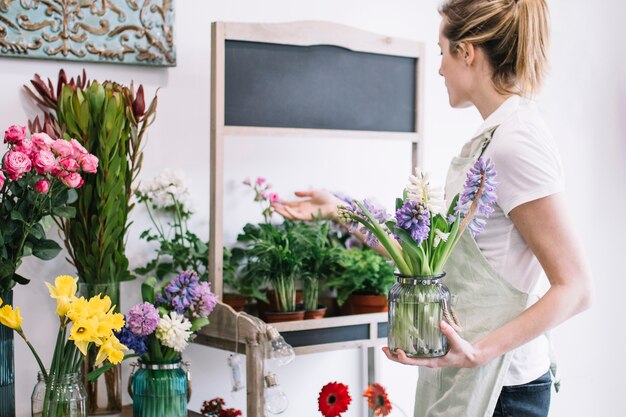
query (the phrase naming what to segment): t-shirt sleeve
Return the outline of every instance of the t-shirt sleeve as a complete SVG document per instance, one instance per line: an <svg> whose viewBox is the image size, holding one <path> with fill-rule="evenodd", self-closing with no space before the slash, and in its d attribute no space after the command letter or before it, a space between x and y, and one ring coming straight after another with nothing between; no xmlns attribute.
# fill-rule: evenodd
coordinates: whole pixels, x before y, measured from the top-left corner
<svg viewBox="0 0 626 417"><path fill-rule="evenodd" d="M531 125L519 125L514 128L506 128L498 129L491 144L484 156L492 159L497 173L497 203L507 217L511 210L522 204L563 191L564 186L563 181L562 166L559 153L551 138L539 129L535 128Z"/></svg>

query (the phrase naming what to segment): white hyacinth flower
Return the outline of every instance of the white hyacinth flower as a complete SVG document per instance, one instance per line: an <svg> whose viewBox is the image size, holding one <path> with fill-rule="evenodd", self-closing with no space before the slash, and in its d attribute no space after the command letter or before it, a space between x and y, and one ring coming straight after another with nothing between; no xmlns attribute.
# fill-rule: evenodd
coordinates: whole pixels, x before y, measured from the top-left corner
<svg viewBox="0 0 626 417"><path fill-rule="evenodd" d="M159 321L156 331L156 337L164 346L169 347L178 352L182 352L186 347L191 336L191 330L192 325L190 321L181 314L174 312L170 312L170 313L162 317Z"/></svg>
<svg viewBox="0 0 626 417"><path fill-rule="evenodd" d="M445 208L444 191L440 188L435 188L430 186L429 178L428 174L424 172L417 166L415 169L415 175L410 175L407 186L408 198L426 206L428 210L434 214L444 213L446 206Z"/></svg>
<svg viewBox="0 0 626 417"><path fill-rule="evenodd" d="M445 233L438 229L435 229L435 235L433 245L434 249L435 247L436 249L441 241L446 242L450 234L451 233Z"/></svg>
<svg viewBox="0 0 626 417"><path fill-rule="evenodd" d="M189 190L185 183L184 175L179 171L174 171L167 169L151 181L142 183L137 191L148 198L156 208L164 210L169 210L173 209L175 205L175 201L177 201L183 215L188 215L193 212Z"/></svg>

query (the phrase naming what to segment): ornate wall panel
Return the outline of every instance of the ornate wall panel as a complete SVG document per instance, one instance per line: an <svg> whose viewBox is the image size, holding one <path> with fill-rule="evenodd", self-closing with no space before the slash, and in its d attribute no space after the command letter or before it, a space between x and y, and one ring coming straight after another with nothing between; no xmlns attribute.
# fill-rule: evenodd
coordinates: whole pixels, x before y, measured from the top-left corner
<svg viewBox="0 0 626 417"><path fill-rule="evenodd" d="M87 61L164 66L176 66L176 54L174 40L174 9L173 0L0 0L0 56Z"/></svg>

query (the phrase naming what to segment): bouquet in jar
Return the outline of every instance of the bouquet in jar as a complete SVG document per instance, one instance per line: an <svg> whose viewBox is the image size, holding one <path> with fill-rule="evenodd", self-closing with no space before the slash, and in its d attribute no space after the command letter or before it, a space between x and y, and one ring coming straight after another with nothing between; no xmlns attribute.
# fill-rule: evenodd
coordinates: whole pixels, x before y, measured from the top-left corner
<svg viewBox="0 0 626 417"><path fill-rule="evenodd" d="M444 213L443 192L431 188L428 177L418 167L410 178L401 198L396 199L396 211L393 217L366 201L353 201L350 206L339 206L338 212L341 219L350 224L353 230L359 227L369 246L381 245L394 262L397 269L398 282L389 292L389 348L393 352L400 348L410 357L431 357L444 355L448 349L446 337L440 332L439 325L440 320L456 321L449 310L450 292L440 282L444 275L444 267L453 249L467 228L474 236L483 230L486 218L493 212L492 204L496 201L495 167L490 161L479 158L468 173L463 191L455 196Z"/></svg>

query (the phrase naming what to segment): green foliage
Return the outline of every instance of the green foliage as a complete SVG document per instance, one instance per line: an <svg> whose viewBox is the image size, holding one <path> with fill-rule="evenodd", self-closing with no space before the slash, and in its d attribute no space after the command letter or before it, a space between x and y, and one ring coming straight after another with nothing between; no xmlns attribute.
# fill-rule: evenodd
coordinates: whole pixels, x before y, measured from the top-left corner
<svg viewBox="0 0 626 417"><path fill-rule="evenodd" d="M82 87L69 84L62 85L56 107L56 116L66 139L75 138L91 153L99 159L98 174L86 177L83 187L79 189L75 218L60 220L66 248L82 282L95 283L117 282L133 279L128 267L128 260L125 253L126 238L129 225L128 214L132 207L132 184L141 167L141 144L146 128L154 121L156 106L156 97L145 113L133 112L133 104L140 98L143 102L143 91L135 100L132 89L109 81L102 83L94 81ZM57 211L57 217L72 213Z"/></svg>
<svg viewBox="0 0 626 417"><path fill-rule="evenodd" d="M371 249L351 249L345 250L340 254L338 262L340 267L336 275L327 281L326 286L337 288L338 294L338 303L341 307L350 294L386 295L388 291L395 282L394 269L383 256Z"/></svg>

